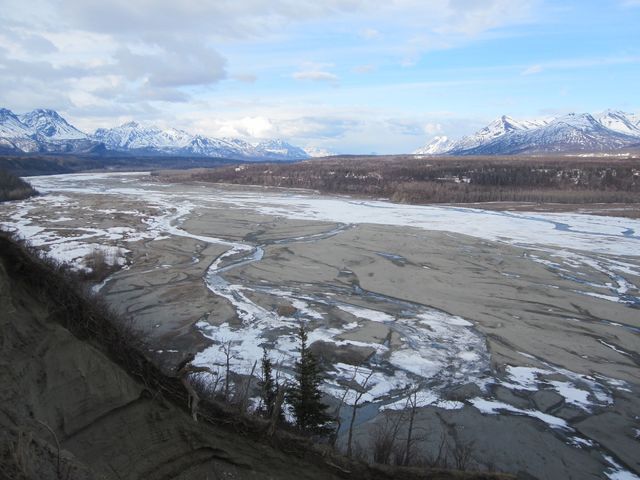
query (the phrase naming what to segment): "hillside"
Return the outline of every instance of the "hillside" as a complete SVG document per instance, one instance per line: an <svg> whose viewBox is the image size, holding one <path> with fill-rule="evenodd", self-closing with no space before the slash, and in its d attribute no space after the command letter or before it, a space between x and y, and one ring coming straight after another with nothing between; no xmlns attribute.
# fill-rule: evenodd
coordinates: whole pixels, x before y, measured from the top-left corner
<svg viewBox="0 0 640 480"><path fill-rule="evenodd" d="M470 474L411 470L393 471L346 462L327 453L323 455L306 440L282 434L267 438L258 425L206 402L202 405L200 421L196 424L186 412L186 392L178 380L162 373L135 347L134 336L98 303L72 285L63 272L34 257L6 236L0 236L0 311L5 312L0 318L0 362L5 366L0 373L0 478L53 479L126 479L221 478L231 479L430 478L509 478L493 474Z"/></svg>

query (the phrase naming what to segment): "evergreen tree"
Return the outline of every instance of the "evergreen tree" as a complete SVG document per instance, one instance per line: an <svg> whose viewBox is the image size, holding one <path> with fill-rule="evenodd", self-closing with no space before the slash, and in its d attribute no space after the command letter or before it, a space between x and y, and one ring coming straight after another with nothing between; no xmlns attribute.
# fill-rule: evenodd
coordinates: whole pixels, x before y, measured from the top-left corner
<svg viewBox="0 0 640 480"><path fill-rule="evenodd" d="M328 431L327 423L330 419L325 410L329 407L321 401L320 385L322 381L321 371L312 352L307 348L307 331L302 324L298 331L300 357L295 366L295 382L288 392L288 403L292 406L297 426L302 430L317 433L324 433Z"/></svg>
<svg viewBox="0 0 640 480"><path fill-rule="evenodd" d="M263 405L265 417L266 416L270 418L274 410L277 393L277 387L273 377L273 364L267 353L266 348L263 348L263 356L261 361L262 375L262 379L259 383L260 393Z"/></svg>

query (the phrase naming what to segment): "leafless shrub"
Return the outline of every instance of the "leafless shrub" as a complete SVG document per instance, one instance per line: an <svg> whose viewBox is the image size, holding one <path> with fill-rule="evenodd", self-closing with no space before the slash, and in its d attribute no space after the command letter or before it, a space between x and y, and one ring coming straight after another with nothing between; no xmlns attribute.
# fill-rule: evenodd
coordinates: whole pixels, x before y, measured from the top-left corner
<svg viewBox="0 0 640 480"><path fill-rule="evenodd" d="M353 404L352 409L352 413L349 428L347 444L347 456L352 458L352 446L353 430L357 413L359 407L359 403L362 397L368 390L367 385L374 372L371 370L369 374L363 379L362 383L358 383L356 386L356 390ZM354 380L355 380L357 372L357 367L354 373Z"/></svg>
<svg viewBox="0 0 640 480"><path fill-rule="evenodd" d="M99 282L103 280L108 276L115 271L114 260L113 258L108 258L107 254L102 248L96 248L84 257L84 263L89 271L85 271L83 276L88 280L96 282Z"/></svg>
<svg viewBox="0 0 640 480"><path fill-rule="evenodd" d="M466 471L471 467L475 454L475 441L463 441L456 435L453 448L451 448L451 454L455 468L462 471Z"/></svg>
<svg viewBox="0 0 640 480"><path fill-rule="evenodd" d="M432 468L442 468L444 469L449 468L449 445L448 438L445 432L442 432L438 443L433 453L425 455L423 459L426 464Z"/></svg>
<svg viewBox="0 0 640 480"><path fill-rule="evenodd" d="M229 339L229 341L221 346L221 348L225 356L225 368L224 391L224 399L229 402L230 396L230 378L231 374L230 365L231 361L234 357L234 353L232 347L232 343Z"/></svg>
<svg viewBox="0 0 640 480"><path fill-rule="evenodd" d="M32 434L23 430L18 430L16 442L10 445L11 457L15 465L16 472L24 478L31 478L31 471L30 467L31 463L30 454L30 445L32 441Z"/></svg>
<svg viewBox="0 0 640 480"><path fill-rule="evenodd" d="M257 365L257 359L253 364L252 368L248 376L241 376L236 382L235 394L234 396L233 403L237 405L239 412L243 414L247 413L249 401L250 400L251 388L253 383L255 370Z"/></svg>
<svg viewBox="0 0 640 480"><path fill-rule="evenodd" d="M370 449L375 463L386 464L391 464L394 459L393 455L396 447L400 425L403 418L402 414L398 415L385 415L383 421L376 424L373 429L370 442ZM392 418L396 416L398 418Z"/></svg>

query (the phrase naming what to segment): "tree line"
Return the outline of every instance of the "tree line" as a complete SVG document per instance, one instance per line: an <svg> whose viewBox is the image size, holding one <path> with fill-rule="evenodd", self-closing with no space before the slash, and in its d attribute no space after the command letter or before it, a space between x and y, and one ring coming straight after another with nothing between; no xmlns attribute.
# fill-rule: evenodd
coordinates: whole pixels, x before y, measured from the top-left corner
<svg viewBox="0 0 640 480"><path fill-rule="evenodd" d="M37 195L37 191L27 182L15 175L5 170L0 169L0 201L8 201L25 199L31 196Z"/></svg>
<svg viewBox="0 0 640 480"><path fill-rule="evenodd" d="M420 158L403 156L399 157L354 157L306 161L293 164L247 164L193 172L188 176L190 180L235 184L247 184L276 187L313 189L321 192L384 197L403 203L459 203L503 201L573 203L640 203L640 159L580 158L495 157L465 158Z"/></svg>

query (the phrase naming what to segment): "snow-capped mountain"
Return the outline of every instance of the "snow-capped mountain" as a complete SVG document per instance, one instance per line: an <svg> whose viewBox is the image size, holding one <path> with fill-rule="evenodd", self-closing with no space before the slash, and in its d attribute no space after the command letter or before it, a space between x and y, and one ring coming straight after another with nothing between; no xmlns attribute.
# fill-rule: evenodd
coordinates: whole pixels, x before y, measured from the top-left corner
<svg viewBox="0 0 640 480"><path fill-rule="evenodd" d="M451 148L453 146L454 142L446 136L436 136L429 143L424 146L413 152L414 154L425 155L433 155L442 154L448 152Z"/></svg>
<svg viewBox="0 0 640 480"><path fill-rule="evenodd" d="M55 140L73 140L88 139L87 135L77 129L71 125L55 111L46 109L37 109L18 117L20 121L29 128L37 135L42 137L50 141Z"/></svg>
<svg viewBox="0 0 640 480"><path fill-rule="evenodd" d="M249 158L253 157L254 151L252 145L240 139L228 138L217 139L195 134L191 139L188 144L182 151L186 154L200 156L228 158Z"/></svg>
<svg viewBox="0 0 640 480"><path fill-rule="evenodd" d="M336 153L324 148L316 147L312 146L308 146L303 149L308 156L312 158L327 157L336 155Z"/></svg>
<svg viewBox="0 0 640 480"><path fill-rule="evenodd" d="M196 156L250 160L292 160L309 158L308 154L301 149L282 140L267 140L254 144L235 138L214 138L201 135L194 135L183 130L146 125L135 122L129 122L114 128L100 128L91 135L87 135L70 124L54 110L38 109L23 115L17 115L4 107L0 112L0 150L4 152L49 153L91 153L109 151L125 154L153 154L183 156Z"/></svg>
<svg viewBox="0 0 640 480"><path fill-rule="evenodd" d="M501 117L474 134L452 142L443 142L439 136L422 148L413 153L420 154L487 155L527 154L542 153L606 152L640 144L640 126L638 122L638 116L609 110L595 116L587 113L579 114L573 113L550 120L518 121L506 116Z"/></svg>
<svg viewBox="0 0 640 480"><path fill-rule="evenodd" d="M509 135L518 132L530 130L544 126L544 121L518 121L508 116L505 114L471 136L465 137L454 144L453 149L458 150L471 150L492 142L501 137Z"/></svg>
<svg viewBox="0 0 640 480"><path fill-rule="evenodd" d="M108 150L133 152L138 153L158 153L176 155L191 155L227 158L289 160L308 158L307 154L301 149L281 140L268 140L253 144L240 139L230 138L213 138L200 135L193 135L185 131L172 128L164 129L151 125L142 125L136 122L128 122L118 127L107 129L99 129L93 134L93 138L98 141L103 142Z"/></svg>
<svg viewBox="0 0 640 480"><path fill-rule="evenodd" d="M0 108L0 137L5 138L12 138L25 137L33 133L31 129L24 124L22 122L19 117L9 110L4 108Z"/></svg>
<svg viewBox="0 0 640 480"><path fill-rule="evenodd" d="M308 158L309 156L303 149L288 143L280 139L273 140L268 140L262 141L256 144L255 147L256 152L262 157L267 158L292 160Z"/></svg>
<svg viewBox="0 0 640 480"><path fill-rule="evenodd" d="M0 109L0 146L3 151L14 152L12 151L31 153L43 152L50 153L88 153L98 151L103 147L98 143L91 140L88 136L71 125L56 112L52 110L38 109L19 116L6 109Z"/></svg>
<svg viewBox="0 0 640 480"><path fill-rule="evenodd" d="M596 120L602 125L611 130L627 135L636 136L640 136L640 115L625 114L624 112L611 110L607 110L595 116Z"/></svg>
<svg viewBox="0 0 640 480"><path fill-rule="evenodd" d="M169 153L187 146L193 137L187 133L183 131L175 129L161 129L155 126L144 126L136 122L128 122L117 127L109 129L102 128L95 131L92 137L96 140L104 143L107 148L113 150L152 150Z"/></svg>

